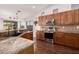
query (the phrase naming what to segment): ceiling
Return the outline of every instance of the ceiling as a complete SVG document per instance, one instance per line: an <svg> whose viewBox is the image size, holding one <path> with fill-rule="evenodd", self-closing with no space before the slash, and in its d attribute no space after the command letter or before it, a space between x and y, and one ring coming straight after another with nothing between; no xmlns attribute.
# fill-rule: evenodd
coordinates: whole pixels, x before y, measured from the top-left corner
<svg viewBox="0 0 79 59"><path fill-rule="evenodd" d="M17 19L15 18L24 19L29 19L33 17L37 14L42 10L49 7L51 5L47 4L0 4L0 18L7 19ZM18 12L18 15L15 14Z"/></svg>

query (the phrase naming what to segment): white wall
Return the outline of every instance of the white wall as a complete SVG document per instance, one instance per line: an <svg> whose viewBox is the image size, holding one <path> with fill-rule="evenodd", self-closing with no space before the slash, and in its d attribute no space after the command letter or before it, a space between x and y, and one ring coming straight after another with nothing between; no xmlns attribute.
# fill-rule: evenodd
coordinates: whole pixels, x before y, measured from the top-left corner
<svg viewBox="0 0 79 59"><path fill-rule="evenodd" d="M79 9L79 4L72 4L71 7L73 9Z"/></svg>
<svg viewBox="0 0 79 59"><path fill-rule="evenodd" d="M45 15L50 14L52 14L54 9L58 9L58 12L63 12L69 10L71 10L71 5L69 4L60 4L52 6L48 8L46 8L48 9L44 11L45 13Z"/></svg>
<svg viewBox="0 0 79 59"><path fill-rule="evenodd" d="M3 21L4 20L0 19L0 31L4 30L3 29Z"/></svg>
<svg viewBox="0 0 79 59"><path fill-rule="evenodd" d="M56 4L58 5L54 5L47 7L49 8L46 8L37 14L35 19L37 20L40 15L41 17L41 13L44 12L45 12L44 15L53 14L53 10L56 9L58 9L58 12L62 12L67 11L72 9L71 6L71 4Z"/></svg>

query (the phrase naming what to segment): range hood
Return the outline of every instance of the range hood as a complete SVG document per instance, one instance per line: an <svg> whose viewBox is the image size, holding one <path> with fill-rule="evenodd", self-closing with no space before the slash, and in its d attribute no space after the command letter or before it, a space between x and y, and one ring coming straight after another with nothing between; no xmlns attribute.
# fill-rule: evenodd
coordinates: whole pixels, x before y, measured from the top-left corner
<svg viewBox="0 0 79 59"><path fill-rule="evenodd" d="M54 26L54 19L49 19L51 20L47 20L45 26Z"/></svg>
<svg viewBox="0 0 79 59"><path fill-rule="evenodd" d="M45 32L48 33L53 33L55 30L54 24L55 25L54 19L49 19L51 20L47 20L45 26Z"/></svg>

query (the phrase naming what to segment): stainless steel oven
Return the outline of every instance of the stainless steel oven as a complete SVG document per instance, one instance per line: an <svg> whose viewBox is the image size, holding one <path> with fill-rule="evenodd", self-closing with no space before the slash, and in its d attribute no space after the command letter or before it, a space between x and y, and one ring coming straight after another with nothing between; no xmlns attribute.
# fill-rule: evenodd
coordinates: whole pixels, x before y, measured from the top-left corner
<svg viewBox="0 0 79 59"><path fill-rule="evenodd" d="M45 42L52 43L53 37L53 33L45 33L47 32L43 33L45 34L44 38L45 36Z"/></svg>
<svg viewBox="0 0 79 59"><path fill-rule="evenodd" d="M44 34L45 42L52 43L53 41L53 34L55 31L54 23L55 25L54 19L53 19L46 21Z"/></svg>

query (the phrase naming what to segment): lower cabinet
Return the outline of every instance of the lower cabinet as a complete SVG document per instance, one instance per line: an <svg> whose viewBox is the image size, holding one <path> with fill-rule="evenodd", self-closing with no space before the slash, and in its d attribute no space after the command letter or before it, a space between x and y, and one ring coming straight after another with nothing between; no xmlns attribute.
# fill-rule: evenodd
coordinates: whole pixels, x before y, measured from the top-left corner
<svg viewBox="0 0 79 59"><path fill-rule="evenodd" d="M63 33L61 32L55 32L54 35L54 43L61 44L62 44L63 38L62 40L63 36Z"/></svg>
<svg viewBox="0 0 79 59"><path fill-rule="evenodd" d="M37 34L36 36L37 40L44 40L44 31L37 31L36 35Z"/></svg>
<svg viewBox="0 0 79 59"><path fill-rule="evenodd" d="M54 43L59 44L70 47L79 49L79 34L69 33L67 33L61 32L63 35L59 35L60 32L58 32L55 33ZM60 36L60 37L59 38L59 36Z"/></svg>
<svg viewBox="0 0 79 59"><path fill-rule="evenodd" d="M8 37L8 32L0 32L0 38L3 37Z"/></svg>
<svg viewBox="0 0 79 59"><path fill-rule="evenodd" d="M24 33L21 37L31 40L33 40L33 32L28 32Z"/></svg>

